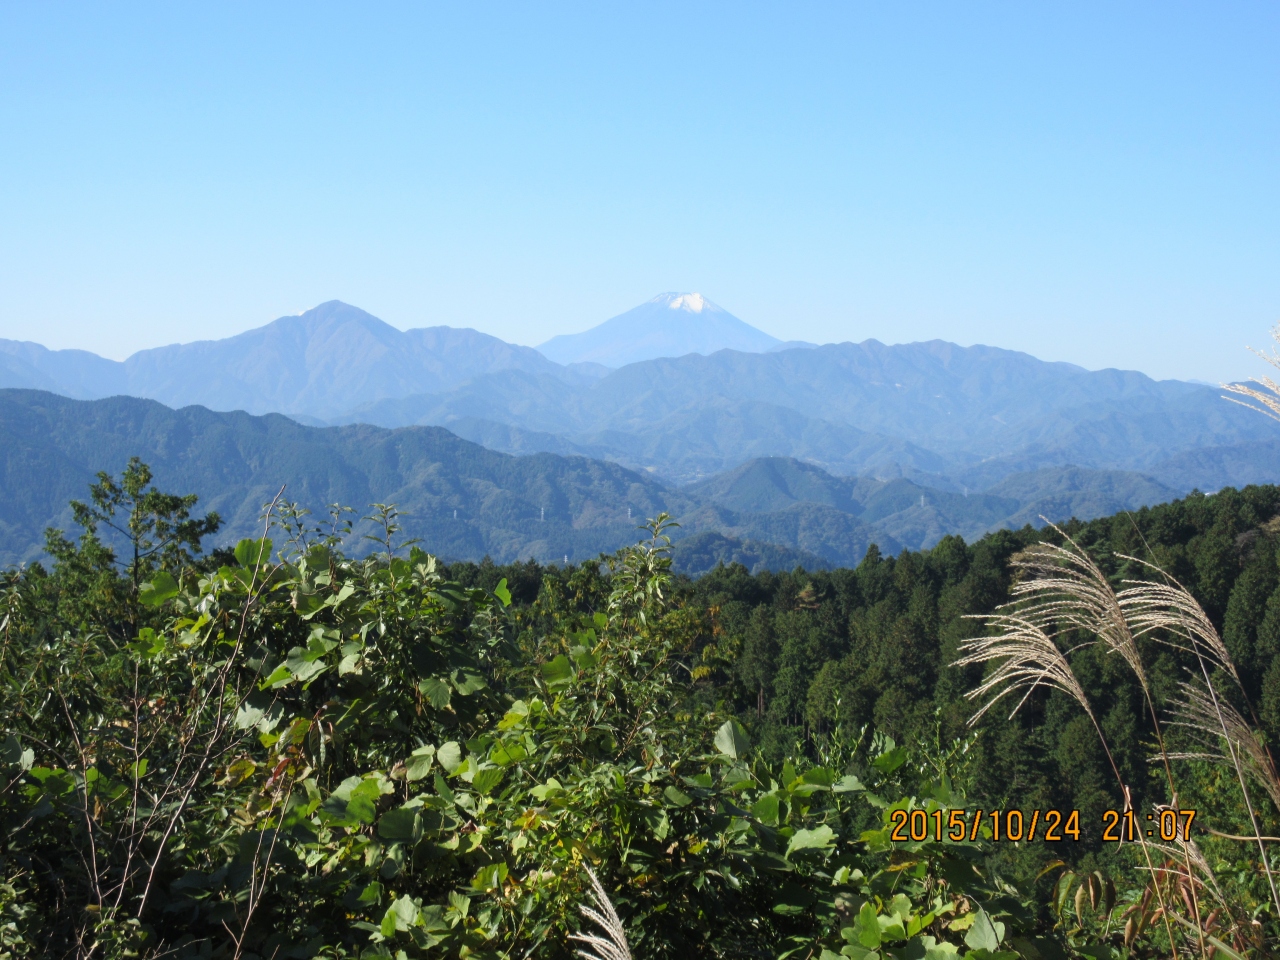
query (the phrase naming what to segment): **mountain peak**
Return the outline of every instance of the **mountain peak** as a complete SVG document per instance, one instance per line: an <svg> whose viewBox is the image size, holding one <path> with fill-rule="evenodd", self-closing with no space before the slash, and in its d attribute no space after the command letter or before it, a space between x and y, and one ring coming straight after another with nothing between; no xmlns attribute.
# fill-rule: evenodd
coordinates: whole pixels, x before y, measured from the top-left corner
<svg viewBox="0 0 1280 960"><path fill-rule="evenodd" d="M704 311L722 313L726 311L696 292L688 293L666 292L655 297L648 302L662 305L672 310L678 310L698 314Z"/></svg>
<svg viewBox="0 0 1280 960"><path fill-rule="evenodd" d="M725 349L756 353L767 352L781 346L780 341L742 321L697 292L665 292L630 310L581 333L558 336L537 347L546 357L563 364L587 361L617 368L632 363L663 357L676 357L694 353L706 355Z"/></svg>

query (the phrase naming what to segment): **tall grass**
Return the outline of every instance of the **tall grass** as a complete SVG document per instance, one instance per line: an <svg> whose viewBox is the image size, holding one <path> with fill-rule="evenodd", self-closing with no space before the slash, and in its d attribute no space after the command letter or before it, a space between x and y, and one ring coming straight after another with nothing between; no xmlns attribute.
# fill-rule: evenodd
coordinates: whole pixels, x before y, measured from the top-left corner
<svg viewBox="0 0 1280 960"><path fill-rule="evenodd" d="M1071 697L1089 717L1109 759L1114 755L1095 710L1071 664L1072 653L1093 645L1124 662L1140 685L1155 734L1156 751L1152 761L1162 766L1169 796L1153 812L1179 808L1178 760L1209 759L1228 764L1253 833L1243 836L1211 831L1234 842L1255 845L1276 917L1280 917L1280 899L1269 861L1266 838L1260 832L1259 801L1280 807L1280 777L1256 723L1236 666L1214 625L1189 590L1154 565L1125 556L1152 574L1153 580L1125 580L1117 590L1085 550L1055 526L1063 544L1037 544L1012 558L1016 574L1012 601L984 619L995 632L963 643L956 665L989 664L987 677L967 695L979 703L973 721L1010 694L1022 694L1010 715L1015 714L1036 689L1051 687ZM1158 920L1171 953L1242 955L1257 948L1259 927L1222 889L1195 837L1180 827L1173 843L1152 842L1141 829L1136 836L1148 882L1134 902L1120 905L1126 946ZM1143 639L1181 651L1191 665L1176 694L1158 701L1153 693L1143 653ZM1176 751L1165 744L1167 726L1176 727L1195 748ZM1131 809L1131 791L1114 760L1110 762L1127 811Z"/></svg>

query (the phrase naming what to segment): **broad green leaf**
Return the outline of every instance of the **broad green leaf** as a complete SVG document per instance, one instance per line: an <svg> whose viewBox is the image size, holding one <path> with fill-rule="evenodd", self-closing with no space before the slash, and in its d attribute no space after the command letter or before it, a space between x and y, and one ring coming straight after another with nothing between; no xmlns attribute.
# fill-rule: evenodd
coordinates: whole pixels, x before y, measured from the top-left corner
<svg viewBox="0 0 1280 960"><path fill-rule="evenodd" d="M494 595L502 604L505 608L511 604L511 595L507 585L507 580L503 577L493 591Z"/></svg>
<svg viewBox="0 0 1280 960"><path fill-rule="evenodd" d="M568 686L574 680L575 672L572 664L566 655L560 654L552 660L542 665L542 674L544 681L550 689L555 690Z"/></svg>
<svg viewBox="0 0 1280 960"><path fill-rule="evenodd" d="M325 607L325 599L320 594L295 592L293 599L294 610L304 619L308 619Z"/></svg>
<svg viewBox="0 0 1280 960"><path fill-rule="evenodd" d="M268 537L260 539L243 539L238 542L234 551L234 555L237 562L242 568L249 568L269 564L273 543Z"/></svg>
<svg viewBox="0 0 1280 960"><path fill-rule="evenodd" d="M885 914L877 917L877 921L880 927L880 933L882 941L890 941L905 940L907 936L904 923L894 914Z"/></svg>
<svg viewBox="0 0 1280 960"><path fill-rule="evenodd" d="M901 767L910 756L905 747L895 747L882 753L872 761L872 765L882 773L889 774Z"/></svg>
<svg viewBox="0 0 1280 960"><path fill-rule="evenodd" d="M345 812L347 817L368 824L373 823L376 816L376 804L382 793L381 787L377 779L369 778L363 780L349 792L350 798L347 802Z"/></svg>
<svg viewBox="0 0 1280 960"><path fill-rule="evenodd" d="M714 739L714 745L720 753L729 756L734 759L742 758L749 752L750 744L746 731L736 719L730 719L719 728Z"/></svg>
<svg viewBox="0 0 1280 960"><path fill-rule="evenodd" d="M34 751L29 748L23 749L20 741L10 733L0 745L0 759L9 764L18 766L19 770L24 772L31 769L34 763Z"/></svg>
<svg viewBox="0 0 1280 960"><path fill-rule="evenodd" d="M157 607L176 596L179 592L178 584L169 572L161 571L155 575L151 581L141 585L138 596L139 602L146 606Z"/></svg>
<svg viewBox="0 0 1280 960"><path fill-rule="evenodd" d="M368 824L373 823L376 815L375 801L366 796L354 796L346 803L345 812L347 818Z"/></svg>
<svg viewBox="0 0 1280 960"><path fill-rule="evenodd" d="M789 842L786 855L790 857L795 852L807 849L823 849L829 846L833 840L835 835L830 827L824 824L814 829L801 829L796 831Z"/></svg>
<svg viewBox="0 0 1280 960"><path fill-rule="evenodd" d="M490 751L489 756L490 761L500 766L507 766L527 758L528 754L523 744L518 741L500 741L494 744Z"/></svg>
<svg viewBox="0 0 1280 960"><path fill-rule="evenodd" d="M395 841L415 841L422 836L422 828L420 812L418 808L411 808L401 807L389 811L378 820L378 835L384 839Z"/></svg>
<svg viewBox="0 0 1280 960"><path fill-rule="evenodd" d="M992 951L998 950L1000 942L1004 938L1005 927L1003 923L997 921L993 922L985 910L979 908L972 924L965 936L965 942L971 949L976 950L984 949Z"/></svg>
<svg viewBox="0 0 1280 960"><path fill-rule="evenodd" d="M408 931L414 924L418 917L418 907L410 897L405 895L392 903L388 909L381 926L381 931L384 937L392 937L398 931Z"/></svg>
<svg viewBox="0 0 1280 960"><path fill-rule="evenodd" d="M549 778L546 784L533 786L530 790L530 794L534 796L536 799L545 801L565 792L561 783L554 778Z"/></svg>
<svg viewBox="0 0 1280 960"><path fill-rule="evenodd" d="M529 706L523 701L517 700L510 707L498 724L499 729L504 731L513 729L523 724L529 715Z"/></svg>
<svg viewBox="0 0 1280 960"><path fill-rule="evenodd" d="M428 745L419 748L413 752L406 764L406 780L413 781L423 779L429 774L435 757L435 746Z"/></svg>
<svg viewBox="0 0 1280 960"><path fill-rule="evenodd" d="M453 674L451 679L457 692L463 697L487 688L487 682L483 675L473 670L457 670Z"/></svg>
<svg viewBox="0 0 1280 960"><path fill-rule="evenodd" d="M874 908L870 902L864 902L854 924L857 940L863 946L869 949L877 949L881 943L881 928Z"/></svg>
<svg viewBox="0 0 1280 960"><path fill-rule="evenodd" d="M152 627L141 628L135 641L126 647L137 656L143 659L151 659L163 654L166 648L165 636L158 634Z"/></svg>
<svg viewBox="0 0 1280 960"><path fill-rule="evenodd" d="M449 741L439 747L436 755L437 759L446 772L451 775L461 766L462 760L461 747L456 741Z"/></svg>
<svg viewBox="0 0 1280 960"><path fill-rule="evenodd" d="M838 779L832 786L832 791L837 793L862 791L866 789L856 776L847 775Z"/></svg>
<svg viewBox="0 0 1280 960"><path fill-rule="evenodd" d="M306 649L295 647L290 649L286 661L286 665L295 679L303 683L310 681L327 669L327 665L322 658L321 654L310 648Z"/></svg>
<svg viewBox="0 0 1280 960"><path fill-rule="evenodd" d="M944 942L938 943L934 937L925 935L918 940L925 951L922 960L955 960L960 950L956 945Z"/></svg>
<svg viewBox="0 0 1280 960"><path fill-rule="evenodd" d="M779 823L780 805L780 799L774 794L768 794L756 801L751 810L753 816L767 825L775 826Z"/></svg>
<svg viewBox="0 0 1280 960"><path fill-rule="evenodd" d="M664 797L672 804L679 807L687 806L692 803L692 799L687 795L674 786L667 786L663 792Z"/></svg>
<svg viewBox="0 0 1280 960"><path fill-rule="evenodd" d="M487 795L500 783L503 777L503 772L500 768L492 767L486 767L477 772L473 781L473 786L478 794Z"/></svg>
<svg viewBox="0 0 1280 960"><path fill-rule="evenodd" d="M645 814L646 825L656 841L661 842L666 840L670 832L670 822L665 811L659 810Z"/></svg>
<svg viewBox="0 0 1280 960"><path fill-rule="evenodd" d="M472 880L472 888L479 891L485 891L501 887L508 875L508 868L505 862L500 861L481 868Z"/></svg>
<svg viewBox="0 0 1280 960"><path fill-rule="evenodd" d="M887 906L888 912L894 914L901 920L905 922L912 912L912 904L909 898L901 892L895 895Z"/></svg>
<svg viewBox="0 0 1280 960"><path fill-rule="evenodd" d="M452 691L449 685L440 679L432 677L422 680L418 685L420 691L433 708L440 710L448 708L450 704Z"/></svg>

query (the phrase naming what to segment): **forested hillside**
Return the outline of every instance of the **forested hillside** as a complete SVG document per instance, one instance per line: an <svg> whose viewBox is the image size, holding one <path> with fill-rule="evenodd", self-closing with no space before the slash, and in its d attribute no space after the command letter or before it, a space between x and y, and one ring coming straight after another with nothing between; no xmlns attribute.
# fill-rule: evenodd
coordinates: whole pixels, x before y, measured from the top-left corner
<svg viewBox="0 0 1280 960"><path fill-rule="evenodd" d="M5 573L0 713L5 719L0 796L0 946L11 956L567 957L594 870L617 905L634 957L962 958L976 960L1274 955L1280 944L1280 905L1267 838L1280 833L1280 780L1268 749L1280 733L1280 487L1233 489L1058 530L1002 531L970 544L951 536L927 552L869 553L855 569L750 574L743 565L719 566L698 580L671 576L667 518L652 520L640 545L578 565L439 563L419 546L407 546L393 507L377 512L382 542L362 559L341 554L341 530L282 501L274 505L269 534L206 557L200 546L220 525L195 500L159 492L136 460L120 478L101 477L75 511L83 536L49 536L51 563ZM1039 635L1046 644L1030 677L1004 673ZM130 532L129 550L111 551L100 537L112 523ZM1019 603L1013 620L990 619L1010 599ZM979 712L1000 690L1016 694Z"/></svg>
<svg viewBox="0 0 1280 960"><path fill-rule="evenodd" d="M1105 514L1170 499L1175 491L1142 474L1065 468L1011 476L989 494L924 486L908 480L836 477L811 464L785 458L759 458L693 487L675 488L646 471L633 471L607 460L547 453L513 456L484 448L437 427L307 427L285 417L213 412L199 406L172 410L155 402L120 396L86 403L38 391L0 390L0 561L29 561L41 555L44 529L74 522L67 504L101 471L117 471L135 453L149 462L162 486L200 491L204 502L223 516L222 545L257 534L260 510L284 488L287 497L322 515L335 502L367 512L370 503L398 503L408 535L428 543L444 558L577 562L628 544L637 518L665 510L681 520L675 557L678 569L699 574L721 560L746 562L751 569L856 565L873 542L885 553L931 545L950 532L974 539L991 528ZM369 527L358 520L344 548L357 554L369 550Z"/></svg>

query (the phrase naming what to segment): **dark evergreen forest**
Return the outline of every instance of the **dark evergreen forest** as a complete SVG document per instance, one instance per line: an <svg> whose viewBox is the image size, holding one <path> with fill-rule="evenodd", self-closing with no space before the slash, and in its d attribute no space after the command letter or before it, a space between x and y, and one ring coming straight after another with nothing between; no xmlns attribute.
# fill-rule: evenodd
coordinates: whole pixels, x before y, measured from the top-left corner
<svg viewBox="0 0 1280 960"><path fill-rule="evenodd" d="M104 474L72 509L79 531L47 533L48 561L4 572L0 629L0 958L568 957L584 934L615 939L599 956L942 960L1276 956L1280 937L1274 837L1280 834L1280 783L1272 753L1280 730L1280 486L1231 489L1091 522L994 533L971 544L950 536L928 551L867 555L856 568L768 573L724 564L695 579L672 572L670 519L661 514L637 532L637 545L578 565L438 563L427 544L406 543L395 506L374 504L361 529L378 531L355 557L343 551L358 513L337 510L325 521L277 498L258 538L204 554L222 519L199 513L197 496L160 492L136 459L119 478ZM580 912L595 902L602 925Z"/></svg>

